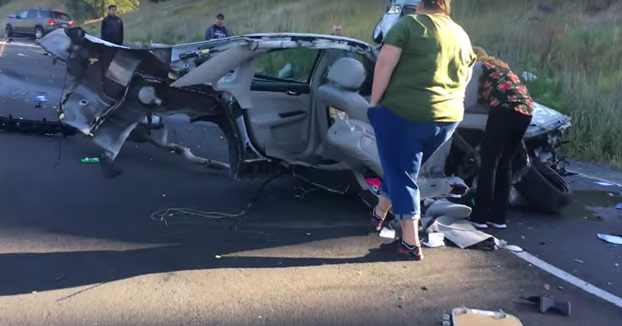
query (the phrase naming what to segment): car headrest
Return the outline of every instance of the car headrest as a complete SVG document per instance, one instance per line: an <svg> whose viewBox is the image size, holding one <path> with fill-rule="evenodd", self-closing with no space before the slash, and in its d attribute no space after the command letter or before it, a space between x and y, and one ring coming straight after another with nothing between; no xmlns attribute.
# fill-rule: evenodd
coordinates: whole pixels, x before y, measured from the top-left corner
<svg viewBox="0 0 622 326"><path fill-rule="evenodd" d="M336 61L332 66L329 71L327 79L340 87L350 90L358 90L365 80L366 76L365 69L361 62L353 58L345 57Z"/></svg>

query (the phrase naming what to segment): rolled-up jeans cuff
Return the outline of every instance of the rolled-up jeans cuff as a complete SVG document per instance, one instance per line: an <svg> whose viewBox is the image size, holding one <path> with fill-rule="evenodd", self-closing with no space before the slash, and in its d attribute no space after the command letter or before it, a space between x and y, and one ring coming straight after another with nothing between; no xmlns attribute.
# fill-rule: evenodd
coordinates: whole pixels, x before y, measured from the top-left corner
<svg viewBox="0 0 622 326"><path fill-rule="evenodd" d="M404 220L418 220L422 217L420 217L420 213L410 213L408 214L394 214L395 219L399 221Z"/></svg>

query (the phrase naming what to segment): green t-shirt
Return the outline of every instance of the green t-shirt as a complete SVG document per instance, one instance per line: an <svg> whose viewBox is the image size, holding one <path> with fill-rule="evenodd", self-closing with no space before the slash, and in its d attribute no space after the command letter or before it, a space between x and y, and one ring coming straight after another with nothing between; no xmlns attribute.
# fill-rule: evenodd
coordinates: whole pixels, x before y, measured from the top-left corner
<svg viewBox="0 0 622 326"><path fill-rule="evenodd" d="M448 16L440 14L424 15L408 15L401 19L386 35L384 43L401 48L402 54L383 97L381 103L393 112L407 120L426 122L458 122L462 120L464 115L464 98L470 67L474 65L476 61L469 38L465 31Z"/></svg>

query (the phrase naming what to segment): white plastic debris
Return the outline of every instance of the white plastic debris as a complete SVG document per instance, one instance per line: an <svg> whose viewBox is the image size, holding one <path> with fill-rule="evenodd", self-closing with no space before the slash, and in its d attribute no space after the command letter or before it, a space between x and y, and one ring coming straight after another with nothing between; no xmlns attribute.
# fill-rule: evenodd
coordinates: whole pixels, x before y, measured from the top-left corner
<svg viewBox="0 0 622 326"><path fill-rule="evenodd" d="M601 181L597 181L596 183L595 181L595 184L606 187L610 187L614 186L614 184L606 182Z"/></svg>
<svg viewBox="0 0 622 326"><path fill-rule="evenodd" d="M443 233L437 232L430 232L432 233L428 233L428 241L426 242L422 242L423 245L429 248L434 248L446 246L444 241L445 237Z"/></svg>
<svg viewBox="0 0 622 326"><path fill-rule="evenodd" d="M622 245L622 236L611 235L605 234L600 234L599 232L598 237L598 238L602 239L602 240L613 244Z"/></svg>
<svg viewBox="0 0 622 326"><path fill-rule="evenodd" d="M395 239L396 234L395 230L386 228L384 226L379 235L381 238L390 239Z"/></svg>
<svg viewBox="0 0 622 326"><path fill-rule="evenodd" d="M520 247L515 245L508 245L504 248L512 252L516 252L517 253L525 251Z"/></svg>

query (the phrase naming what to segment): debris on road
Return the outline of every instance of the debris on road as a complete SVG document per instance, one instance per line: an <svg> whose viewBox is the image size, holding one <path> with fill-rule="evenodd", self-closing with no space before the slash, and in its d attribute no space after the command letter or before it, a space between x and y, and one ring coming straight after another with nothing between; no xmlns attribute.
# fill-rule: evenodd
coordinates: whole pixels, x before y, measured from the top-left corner
<svg viewBox="0 0 622 326"><path fill-rule="evenodd" d="M96 157L94 158L86 157L79 160L83 163L99 163L100 161L100 159Z"/></svg>
<svg viewBox="0 0 622 326"><path fill-rule="evenodd" d="M570 316L571 312L571 303L567 301L556 301L553 297L549 296L535 296L533 297L521 297L525 300L535 304L539 306L540 312L544 314L551 310L556 311L566 316Z"/></svg>
<svg viewBox="0 0 622 326"><path fill-rule="evenodd" d="M550 285L548 284L544 284L543 288L548 291L549 289L550 291Z"/></svg>
<svg viewBox="0 0 622 326"><path fill-rule="evenodd" d="M584 261L579 259L574 259L575 262L582 264L584 264Z"/></svg>
<svg viewBox="0 0 622 326"><path fill-rule="evenodd" d="M521 326L523 325L517 317L506 313L502 311L488 311L476 309L458 308L452 309L451 317L451 321L447 321L445 315L443 318L443 325L464 326L478 325L495 326Z"/></svg>
<svg viewBox="0 0 622 326"><path fill-rule="evenodd" d="M595 183L595 184L605 187L612 187L615 185L613 184L608 182L598 181L596 182Z"/></svg>
<svg viewBox="0 0 622 326"><path fill-rule="evenodd" d="M35 107L40 108L41 108L43 103L47 101L47 99L45 95L39 95L35 97L34 96L33 100L36 104Z"/></svg>
<svg viewBox="0 0 622 326"><path fill-rule="evenodd" d="M429 248L434 248L446 246L444 241L445 237L443 233L437 232L431 232L429 233L428 234L428 241L426 241L422 242L423 245Z"/></svg>
<svg viewBox="0 0 622 326"><path fill-rule="evenodd" d="M603 234L599 234L601 233L597 234L600 239L606 242L613 244L622 245L622 236L613 235Z"/></svg>
<svg viewBox="0 0 622 326"><path fill-rule="evenodd" d="M385 227L384 226L379 235L382 238L394 240L396 236L396 231Z"/></svg>
<svg viewBox="0 0 622 326"><path fill-rule="evenodd" d="M508 245L504 248L512 252L516 252L517 253L525 251L520 247L515 245Z"/></svg>

